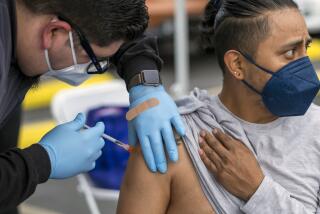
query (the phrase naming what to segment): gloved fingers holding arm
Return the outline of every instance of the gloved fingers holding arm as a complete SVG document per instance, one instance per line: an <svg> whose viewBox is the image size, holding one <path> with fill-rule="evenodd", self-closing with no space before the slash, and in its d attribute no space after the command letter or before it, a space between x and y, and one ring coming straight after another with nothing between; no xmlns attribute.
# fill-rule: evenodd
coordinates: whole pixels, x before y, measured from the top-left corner
<svg viewBox="0 0 320 214"><path fill-rule="evenodd" d="M154 98L158 100L158 105L149 108L144 111L139 113L133 120L129 121L129 135L129 139L136 140L134 133L135 131L139 139L144 157L147 165L151 171L155 172L153 165L156 164L157 170L164 174L167 170L167 167L165 153L163 149L164 144L170 160L177 163L179 157L175 139L173 133L173 127L181 137L185 135L185 129L179 114L177 106L161 85L156 87L139 85L134 87L130 91L130 109L133 109L140 104ZM146 143L142 144L141 143L146 141L146 138L148 138L150 146ZM135 144L135 142L130 142L131 146Z"/></svg>
<svg viewBox="0 0 320 214"><path fill-rule="evenodd" d="M164 144L170 160L174 162L178 161L178 152L175 140L171 132L174 127L180 136L185 136L185 129L178 112L177 106L161 84L160 72L163 62L159 55L157 41L156 37L143 36L132 42L125 43L115 55L111 59L112 63L116 65L118 74L125 80L130 97L130 111L138 105L155 98L159 101L158 105L136 115L134 119L129 121L129 144L132 146L136 145L138 139L142 148L142 152L148 167L152 171L154 171L155 160L162 160L166 158L163 152L159 152L160 146L157 144ZM154 141L155 135L161 132L161 141ZM156 168L161 169L160 162L157 164Z"/></svg>
<svg viewBox="0 0 320 214"><path fill-rule="evenodd" d="M165 154L163 146L162 138L160 132L156 132L149 136L149 137L151 144L152 151L154 155L155 161L157 168L157 170L161 173L165 173L167 170L167 163ZM174 144L175 146L175 142L173 142Z"/></svg>
<svg viewBox="0 0 320 214"><path fill-rule="evenodd" d="M168 153L171 160L178 160L178 152L175 139L172 128L170 123L168 122L161 131L161 134L163 138L166 148L167 153Z"/></svg>
<svg viewBox="0 0 320 214"><path fill-rule="evenodd" d="M147 135L140 135L139 137L141 149L145 160L148 167L152 172L156 172L157 170L156 164L155 162L154 155L152 150L150 141Z"/></svg>
<svg viewBox="0 0 320 214"><path fill-rule="evenodd" d="M81 130L84 126L86 120L84 114L78 114L78 116L72 121L58 126L45 135L41 140L39 144L45 148L49 156L51 164L51 170L50 179L62 179L71 177L83 172L91 171L95 166L95 161L102 155L101 150L104 145L104 141L101 137L104 132L104 123L99 123L93 128L85 130Z"/></svg>
<svg viewBox="0 0 320 214"><path fill-rule="evenodd" d="M134 125L133 123L129 122L128 125L128 137L129 145L134 146L136 146L137 142L138 139L137 134L135 130Z"/></svg>
<svg viewBox="0 0 320 214"><path fill-rule="evenodd" d="M179 135L182 137L185 135L185 130L184 123L183 123L180 115L178 114L174 116L173 116L171 120L171 122L173 126Z"/></svg>

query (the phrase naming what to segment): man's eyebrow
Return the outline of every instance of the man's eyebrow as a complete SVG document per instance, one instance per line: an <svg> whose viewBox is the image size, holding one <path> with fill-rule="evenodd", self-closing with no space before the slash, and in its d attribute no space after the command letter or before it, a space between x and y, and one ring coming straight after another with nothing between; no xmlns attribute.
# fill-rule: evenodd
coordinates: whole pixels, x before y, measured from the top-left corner
<svg viewBox="0 0 320 214"><path fill-rule="evenodd" d="M294 47L295 47L304 43L304 39L298 39L300 40L296 40L288 43L282 46L281 49L288 49ZM312 37L309 36L306 41L306 44L308 44L312 43Z"/></svg>

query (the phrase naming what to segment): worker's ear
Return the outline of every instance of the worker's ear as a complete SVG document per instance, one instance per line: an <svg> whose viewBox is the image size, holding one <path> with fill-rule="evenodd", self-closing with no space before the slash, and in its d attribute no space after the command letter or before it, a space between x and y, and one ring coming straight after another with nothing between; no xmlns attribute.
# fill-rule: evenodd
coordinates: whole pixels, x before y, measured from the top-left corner
<svg viewBox="0 0 320 214"><path fill-rule="evenodd" d="M227 72L230 72L231 76L239 80L244 80L246 67L246 62L245 64L244 57L238 51L232 50L230 50L226 52L224 56L224 61L227 68Z"/></svg>
<svg viewBox="0 0 320 214"><path fill-rule="evenodd" d="M52 20L44 27L42 35L42 47L45 49L50 49L52 46L59 47L65 46L69 38L69 32L72 29L70 25L66 22L60 20L56 18Z"/></svg>

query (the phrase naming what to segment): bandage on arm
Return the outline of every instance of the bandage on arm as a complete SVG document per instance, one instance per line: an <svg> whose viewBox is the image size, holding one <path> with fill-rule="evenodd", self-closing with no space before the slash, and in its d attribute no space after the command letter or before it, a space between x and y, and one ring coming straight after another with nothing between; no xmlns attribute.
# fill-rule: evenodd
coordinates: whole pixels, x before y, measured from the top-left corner
<svg viewBox="0 0 320 214"><path fill-rule="evenodd" d="M142 113L146 111L151 108L158 106L160 103L160 101L159 100L155 98L150 98L152 99L147 100L144 102L138 105L130 110L129 111L126 115L126 119L129 121L131 121L135 119L137 117Z"/></svg>

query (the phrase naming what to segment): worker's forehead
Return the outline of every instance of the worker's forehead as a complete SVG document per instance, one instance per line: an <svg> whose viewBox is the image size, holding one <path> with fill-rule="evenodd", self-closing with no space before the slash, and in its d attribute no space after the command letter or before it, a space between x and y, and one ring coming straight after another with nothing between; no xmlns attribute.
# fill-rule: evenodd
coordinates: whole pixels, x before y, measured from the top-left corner
<svg viewBox="0 0 320 214"><path fill-rule="evenodd" d="M268 42L273 45L279 45L283 43L286 43L291 40L304 39L304 40L309 37L308 29L304 18L301 14L298 9L284 9L268 13L269 19L270 36L268 37L266 42Z"/></svg>

